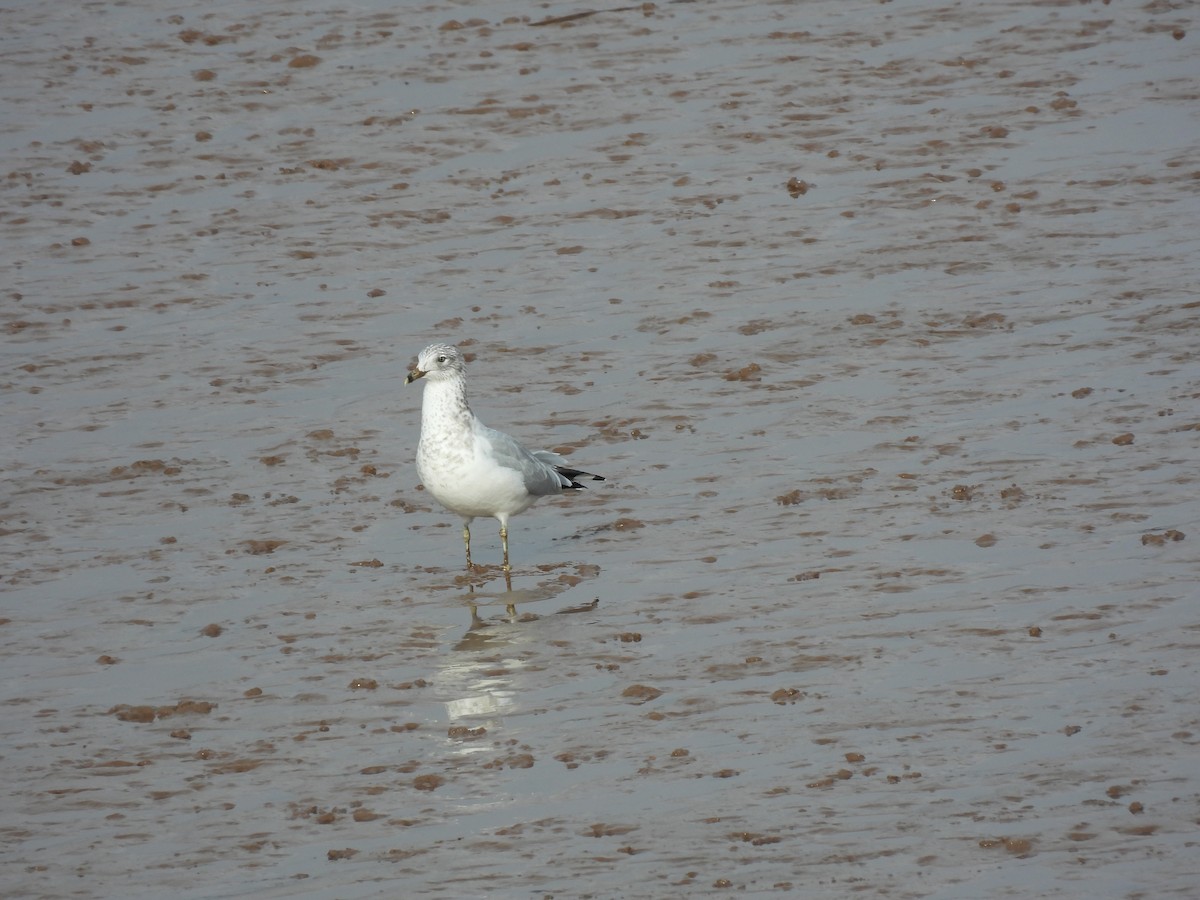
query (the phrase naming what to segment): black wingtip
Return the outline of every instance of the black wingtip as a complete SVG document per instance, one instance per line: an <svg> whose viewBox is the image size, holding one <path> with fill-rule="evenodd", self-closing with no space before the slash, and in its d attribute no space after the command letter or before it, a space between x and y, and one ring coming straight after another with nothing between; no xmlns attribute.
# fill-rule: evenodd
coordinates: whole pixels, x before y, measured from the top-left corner
<svg viewBox="0 0 1200 900"><path fill-rule="evenodd" d="M589 478L594 481L606 481L604 477L591 473L559 466L554 468L556 471L571 482L567 489L586 489L585 485L577 483L576 479L582 476Z"/></svg>

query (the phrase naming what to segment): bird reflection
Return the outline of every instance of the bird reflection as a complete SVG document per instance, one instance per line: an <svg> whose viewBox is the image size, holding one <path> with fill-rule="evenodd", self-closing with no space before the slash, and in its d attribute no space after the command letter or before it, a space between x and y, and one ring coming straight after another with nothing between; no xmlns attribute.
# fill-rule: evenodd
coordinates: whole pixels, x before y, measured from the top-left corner
<svg viewBox="0 0 1200 900"><path fill-rule="evenodd" d="M499 646L517 642L522 633L500 628L497 626L508 626L536 621L542 617L532 613L527 613L518 617L515 603L508 603L505 607L505 618L495 617L487 620L479 615L479 604L468 601L471 620L466 632L454 646L453 650L470 652L485 649L495 649ZM587 602L556 610L552 615L562 615L575 614L595 610L599 603L599 597Z"/></svg>
<svg viewBox="0 0 1200 900"><path fill-rule="evenodd" d="M466 631L453 646L455 653L446 655L438 676L438 682L453 699L444 701L448 718L452 722L468 719L497 720L517 708L526 669L537 656L538 644L547 637L548 632L529 626L546 617L530 612L517 615L516 603L548 599L567 589L568 585L558 583L550 587L487 595L474 584L469 584L465 599L470 615L470 622ZM599 598L553 611L551 617L591 611L598 607ZM484 615L480 611L501 604L505 607L504 615Z"/></svg>
<svg viewBox="0 0 1200 900"><path fill-rule="evenodd" d="M471 622L467 634L488 627L490 621L480 617L479 607L503 604L508 622L533 621L541 617L533 613L518 616L517 606L550 599L570 589L583 581L597 576L600 570L597 565L569 564L539 566L536 574L549 575L557 570L570 569L574 572L559 572L555 578L541 581L530 587L513 589L513 571L494 566L472 565L463 573L455 575L453 579L454 587L467 589L463 599L470 610ZM581 611L595 607L591 603L579 607L558 612ZM503 590L499 590L499 576L503 576Z"/></svg>

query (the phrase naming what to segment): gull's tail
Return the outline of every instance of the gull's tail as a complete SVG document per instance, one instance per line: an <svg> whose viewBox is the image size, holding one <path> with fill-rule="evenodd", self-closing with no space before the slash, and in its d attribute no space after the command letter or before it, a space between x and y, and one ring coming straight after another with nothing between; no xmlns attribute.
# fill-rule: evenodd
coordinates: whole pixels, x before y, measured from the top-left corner
<svg viewBox="0 0 1200 900"><path fill-rule="evenodd" d="M576 478L585 477L595 481L605 481L605 477L563 466L554 466L555 471L569 483L563 485L563 489L583 489L587 486L576 482Z"/></svg>
<svg viewBox="0 0 1200 900"><path fill-rule="evenodd" d="M585 477L595 481L605 481L604 477L566 466L566 460L563 456L548 450L531 451L532 456L554 470L560 478L560 486L562 490L577 489L584 489L585 485L577 483L576 478Z"/></svg>

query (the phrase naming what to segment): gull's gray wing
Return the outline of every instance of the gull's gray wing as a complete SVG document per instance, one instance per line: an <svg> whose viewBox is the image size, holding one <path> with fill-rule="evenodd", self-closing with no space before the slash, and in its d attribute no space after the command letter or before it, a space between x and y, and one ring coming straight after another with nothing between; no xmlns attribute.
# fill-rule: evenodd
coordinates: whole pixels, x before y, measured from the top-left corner
<svg viewBox="0 0 1200 900"><path fill-rule="evenodd" d="M486 426L480 426L480 434L490 445L490 457L500 466L516 470L521 474L526 491L533 496L543 496L561 493L563 489L572 486L571 481L558 473L554 466L567 464L564 458L549 451L529 451L509 435Z"/></svg>

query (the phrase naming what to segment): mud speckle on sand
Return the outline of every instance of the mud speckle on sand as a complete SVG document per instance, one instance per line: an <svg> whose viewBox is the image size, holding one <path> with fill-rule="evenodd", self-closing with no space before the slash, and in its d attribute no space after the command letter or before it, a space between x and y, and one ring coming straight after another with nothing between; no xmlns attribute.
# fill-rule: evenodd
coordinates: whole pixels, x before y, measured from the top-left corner
<svg viewBox="0 0 1200 900"><path fill-rule="evenodd" d="M0 31L3 452L0 506L4 896L424 898L802 893L804 897L1193 896L1196 882L1198 425L1200 89L1192 8L1170 3L662 2L593 10L523 5L104 0L81 5L9 3ZM506 584L494 521L476 520L467 572L457 522L420 489L414 466L421 388L402 384L417 350L437 339L468 349L473 402L485 419L609 479L519 515L508 530L514 571Z"/></svg>

